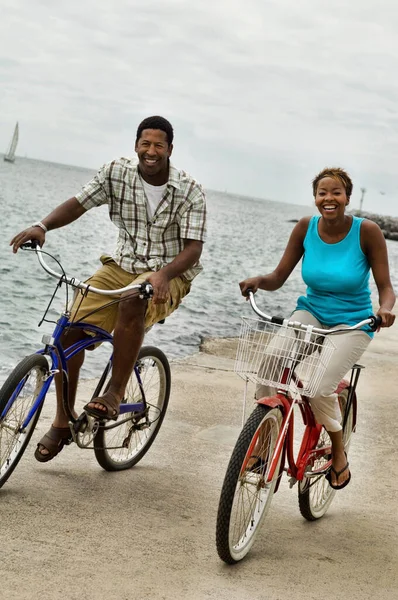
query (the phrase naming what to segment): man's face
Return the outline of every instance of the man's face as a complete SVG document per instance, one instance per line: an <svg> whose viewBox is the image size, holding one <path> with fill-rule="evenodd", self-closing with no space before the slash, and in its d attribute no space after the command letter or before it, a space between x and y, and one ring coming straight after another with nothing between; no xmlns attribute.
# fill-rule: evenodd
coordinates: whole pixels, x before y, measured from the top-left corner
<svg viewBox="0 0 398 600"><path fill-rule="evenodd" d="M173 146L168 144L166 132L158 129L144 129L134 148L138 156L140 171L143 177L150 183L151 179L164 173L168 173L168 160L172 152Z"/></svg>

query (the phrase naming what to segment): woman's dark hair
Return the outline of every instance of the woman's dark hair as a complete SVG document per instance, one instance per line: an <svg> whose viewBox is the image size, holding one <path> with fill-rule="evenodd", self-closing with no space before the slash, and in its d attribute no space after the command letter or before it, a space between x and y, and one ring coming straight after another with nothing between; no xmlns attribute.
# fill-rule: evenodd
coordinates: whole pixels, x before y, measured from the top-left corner
<svg viewBox="0 0 398 600"><path fill-rule="evenodd" d="M172 126L168 120L160 116L152 116L143 120L139 125L137 129L136 140L136 144L141 136L143 130L148 129L157 129L165 132L167 137L167 141L169 146L172 144L174 135Z"/></svg>
<svg viewBox="0 0 398 600"><path fill-rule="evenodd" d="M316 196L317 190L318 185L321 179L328 177L335 179L342 183L345 189L346 193L347 199L349 199L352 193L353 188L353 184L351 179L347 172L340 168L325 168L314 178L312 182L313 192L314 197Z"/></svg>

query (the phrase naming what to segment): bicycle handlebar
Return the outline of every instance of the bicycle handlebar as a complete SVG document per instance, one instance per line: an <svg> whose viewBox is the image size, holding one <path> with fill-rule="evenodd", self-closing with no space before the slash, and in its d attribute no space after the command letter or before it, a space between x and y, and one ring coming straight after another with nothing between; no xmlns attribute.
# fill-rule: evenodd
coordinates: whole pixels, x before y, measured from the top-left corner
<svg viewBox="0 0 398 600"><path fill-rule="evenodd" d="M369 325L371 331L376 331L380 326L382 321L380 316L369 315L369 317L353 326L341 328L329 329L324 329L313 327L311 326L313 332L324 335L329 334L345 332L352 330L360 329L366 325ZM251 306L256 314L267 321L281 325L286 324L287 326L299 328L304 330L308 328L309 326L296 321L291 321L279 317L267 315L259 309L254 299L254 294L251 288L246 291L246 293L249 298Z"/></svg>
<svg viewBox="0 0 398 600"><path fill-rule="evenodd" d="M73 277L67 277L65 273L59 273L52 269L45 261L43 254L49 254L43 251L36 240L31 241L21 245L21 249L30 250L34 250L43 269L53 277L70 285L81 290L93 292L102 295L116 295L135 289L139 290L141 299L149 299L153 294L153 287L149 282L145 282L138 284L131 284L120 289L108 290L93 287Z"/></svg>

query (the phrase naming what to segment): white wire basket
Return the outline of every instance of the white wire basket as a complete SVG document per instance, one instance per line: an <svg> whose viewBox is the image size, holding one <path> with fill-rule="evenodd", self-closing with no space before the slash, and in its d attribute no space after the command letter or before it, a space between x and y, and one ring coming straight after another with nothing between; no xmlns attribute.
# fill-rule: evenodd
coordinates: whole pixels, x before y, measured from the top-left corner
<svg viewBox="0 0 398 600"><path fill-rule="evenodd" d="M293 373L298 377L303 387L300 387L300 393L311 398L315 395L333 353L335 346L330 336L315 334L310 329L306 331L298 328L285 326L254 318L242 317L242 324L235 365L235 372L244 379L259 385L264 385L287 391L294 382Z"/></svg>

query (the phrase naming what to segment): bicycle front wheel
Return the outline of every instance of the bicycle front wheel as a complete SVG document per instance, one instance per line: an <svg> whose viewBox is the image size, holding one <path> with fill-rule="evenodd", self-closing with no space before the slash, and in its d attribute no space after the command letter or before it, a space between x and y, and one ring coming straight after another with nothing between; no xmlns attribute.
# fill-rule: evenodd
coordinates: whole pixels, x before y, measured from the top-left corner
<svg viewBox="0 0 398 600"><path fill-rule="evenodd" d="M226 473L220 497L217 519L216 538L217 551L221 559L228 564L233 564L244 558L251 549L260 526L269 509L279 475L280 459L271 482L266 483L272 458L275 448L282 421L282 414L280 409L258 405L245 424L240 434L232 454Z"/></svg>
<svg viewBox="0 0 398 600"><path fill-rule="evenodd" d="M105 424L100 427L94 439L94 451L98 462L105 470L116 471L130 468L140 461L149 449L156 437L163 421L169 401L171 382L170 366L164 353L158 348L148 346L140 349L136 365L142 385L147 407L147 415L137 419L136 413L125 413L119 416L115 424ZM143 401L142 392L134 369L127 386L123 402L130 403L137 403Z"/></svg>
<svg viewBox="0 0 398 600"><path fill-rule="evenodd" d="M324 475L320 475L314 478L306 477L299 482L298 493L299 508L303 517L310 521L316 520L320 518L326 513L332 502L336 492L329 484ZM356 398L354 396L347 412L347 406L349 394L349 388L345 388L340 393L338 398L340 406L341 413L343 417L347 413L343 434L345 450L347 454L351 442L352 434L354 430L354 417L356 409ZM322 470L330 459L330 455L320 455L313 465L308 467L308 470ZM329 436L325 429L323 429L316 448L328 447L332 444Z"/></svg>
<svg viewBox="0 0 398 600"><path fill-rule="evenodd" d="M14 470L22 456L30 440L40 414L43 402L37 409L27 425L23 425L38 396L43 385L45 376L48 371L48 364L46 359L43 355L34 354L23 359L11 373L0 390L0 487L2 487Z"/></svg>

